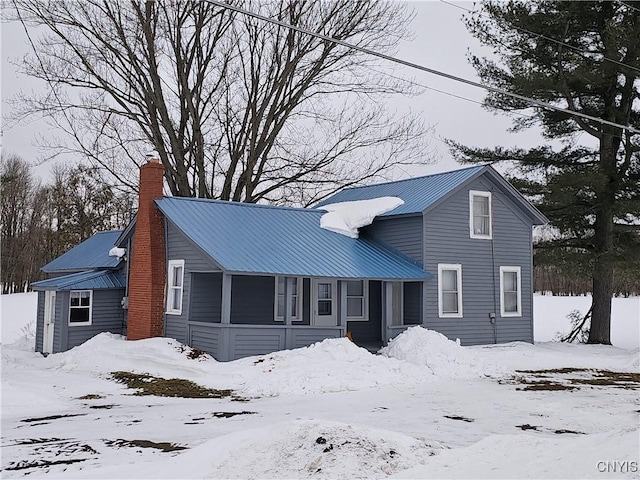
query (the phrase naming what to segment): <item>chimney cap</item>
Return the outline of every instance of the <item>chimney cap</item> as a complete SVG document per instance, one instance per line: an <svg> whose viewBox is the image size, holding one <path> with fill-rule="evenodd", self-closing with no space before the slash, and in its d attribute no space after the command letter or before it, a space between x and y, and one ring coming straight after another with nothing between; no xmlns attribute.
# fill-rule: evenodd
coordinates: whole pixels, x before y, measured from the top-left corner
<svg viewBox="0 0 640 480"><path fill-rule="evenodd" d="M159 156L158 152L154 150L147 153L146 153L145 157L147 161L147 163L160 163Z"/></svg>

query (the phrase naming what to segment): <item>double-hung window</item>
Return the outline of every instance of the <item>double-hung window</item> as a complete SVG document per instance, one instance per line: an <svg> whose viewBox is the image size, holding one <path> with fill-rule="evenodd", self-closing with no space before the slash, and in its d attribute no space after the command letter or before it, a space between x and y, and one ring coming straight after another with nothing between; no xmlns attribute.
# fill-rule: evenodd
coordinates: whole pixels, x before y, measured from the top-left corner
<svg viewBox="0 0 640 480"><path fill-rule="evenodd" d="M471 190L469 193L470 211L470 238L492 239L492 217L491 196L491 192L475 191Z"/></svg>
<svg viewBox="0 0 640 480"><path fill-rule="evenodd" d="M78 291L70 291L69 321L69 325L75 326L82 325L91 325L92 313L91 315L92 303L92 290L80 290Z"/></svg>
<svg viewBox="0 0 640 480"><path fill-rule="evenodd" d="M302 287L302 278L294 277L290 283L291 293L291 310L290 314L292 320L297 321L302 319L300 314L301 310L301 298L300 291ZM285 285L286 277L277 276L276 279L276 297L275 302L276 308L275 317L276 321L284 321L286 300L285 295Z"/></svg>
<svg viewBox="0 0 640 480"><path fill-rule="evenodd" d="M170 260L168 263L168 281L166 314L180 315L182 312L183 288L184 272L184 260Z"/></svg>
<svg viewBox="0 0 640 480"><path fill-rule="evenodd" d="M367 297L367 281L361 280L357 280L353 281L346 281L346 319L351 321L356 320L364 321L368 320Z"/></svg>
<svg viewBox="0 0 640 480"><path fill-rule="evenodd" d="M439 317L455 317L460 318L463 316L462 311L462 268L460 264L438 264L438 295Z"/></svg>
<svg viewBox="0 0 640 480"><path fill-rule="evenodd" d="M521 268L516 266L500 266L500 287L501 317L517 317L522 316L521 293Z"/></svg>

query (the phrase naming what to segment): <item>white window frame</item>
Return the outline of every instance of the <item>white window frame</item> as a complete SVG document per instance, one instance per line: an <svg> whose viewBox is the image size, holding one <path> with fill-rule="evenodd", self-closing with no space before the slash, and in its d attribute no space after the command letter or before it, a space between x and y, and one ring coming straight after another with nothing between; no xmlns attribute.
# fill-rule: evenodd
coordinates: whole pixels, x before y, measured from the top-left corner
<svg viewBox="0 0 640 480"><path fill-rule="evenodd" d="M184 298L184 294L185 260L169 260L168 262L167 279L166 314L175 315L181 315ZM172 285L173 277L173 270L179 267L182 269L182 274L180 286ZM180 305L178 309L173 308L173 302L176 290L180 292Z"/></svg>
<svg viewBox="0 0 640 480"><path fill-rule="evenodd" d="M87 326L92 324L92 320L93 290L71 290L69 294L69 305L68 324L70 327L81 326ZM72 309L88 308L84 306L72 307L71 302L72 297L74 293L83 293L85 292L89 292L89 307L88 305L89 313L89 317L88 321L80 322L71 322L71 315Z"/></svg>
<svg viewBox="0 0 640 480"><path fill-rule="evenodd" d="M491 192L483 191L469 190L469 220L470 238L477 239L492 239L492 226L493 222L492 207L492 196ZM473 207L474 201L474 197L484 197L488 198L489 218L489 235L480 234L476 234L474 230L474 211Z"/></svg>
<svg viewBox="0 0 640 480"><path fill-rule="evenodd" d="M463 318L462 281L462 264L438 264L438 309L440 318ZM443 312L443 292L442 272L445 271L455 271L457 276L458 312L455 313Z"/></svg>
<svg viewBox="0 0 640 480"><path fill-rule="evenodd" d="M369 311L368 307L369 301L368 293L369 289L369 280L345 280L343 289L345 298L345 317L347 321L369 321ZM348 298L362 298L363 306L363 315L359 316L348 316ZM363 296L353 296L349 297L347 289L348 288L347 283L351 281L359 281L363 283Z"/></svg>
<svg viewBox="0 0 640 480"><path fill-rule="evenodd" d="M303 321L302 309L303 303L304 290L303 277L291 277L296 279L297 281L298 288L296 308L296 315L291 318L292 321L300 322ZM278 285L279 279L282 278L286 280L287 277L280 276L276 276L274 279L274 321L280 322L284 322L285 318L278 315L278 296L279 298ZM285 310L286 308L286 296L285 298Z"/></svg>
<svg viewBox="0 0 640 480"><path fill-rule="evenodd" d="M521 283L521 266L500 266L500 294L501 316L504 317L522 317L522 306ZM517 299L517 311L513 312L506 312L505 309L504 293L505 295L504 284L504 273L516 273Z"/></svg>

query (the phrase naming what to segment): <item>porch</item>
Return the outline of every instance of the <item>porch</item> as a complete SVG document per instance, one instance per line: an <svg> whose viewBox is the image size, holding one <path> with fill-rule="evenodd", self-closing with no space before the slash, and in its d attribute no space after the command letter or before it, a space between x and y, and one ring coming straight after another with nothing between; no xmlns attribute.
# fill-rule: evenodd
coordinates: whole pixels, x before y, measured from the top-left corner
<svg viewBox="0 0 640 480"><path fill-rule="evenodd" d="M194 348L205 351L220 361L228 361L248 356L267 354L274 351L304 347L328 338L337 338L349 335L356 344L374 351L410 326L422 323L422 282L389 281L369 279L344 279L230 274L223 272L193 272L185 275L182 313L185 342ZM180 319L168 313L165 322L168 336L173 336L170 331Z"/></svg>

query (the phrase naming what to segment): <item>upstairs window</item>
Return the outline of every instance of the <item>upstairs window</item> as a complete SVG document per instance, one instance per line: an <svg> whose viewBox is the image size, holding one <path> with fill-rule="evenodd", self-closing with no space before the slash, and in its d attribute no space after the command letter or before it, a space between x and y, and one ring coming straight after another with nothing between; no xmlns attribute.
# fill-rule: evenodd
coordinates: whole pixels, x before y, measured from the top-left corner
<svg viewBox="0 0 640 480"><path fill-rule="evenodd" d="M300 310L301 302L300 290L302 286L302 278L294 277L291 283L291 316L292 320L297 321L301 320ZM276 313L275 317L276 321L284 321L285 307L285 283L286 277L277 276L276 279L276 297L275 301L276 309Z"/></svg>
<svg viewBox="0 0 640 480"><path fill-rule="evenodd" d="M75 326L82 325L91 325L92 290L83 290L81 291L70 291L70 297L69 320L69 325Z"/></svg>
<svg viewBox="0 0 640 480"><path fill-rule="evenodd" d="M501 316L506 317L517 317L522 316L521 295L521 268L513 266L500 266L500 289L501 311Z"/></svg>
<svg viewBox="0 0 640 480"><path fill-rule="evenodd" d="M184 260L170 260L168 263L168 286L166 312L167 314L180 315L182 310L183 291L184 269Z"/></svg>
<svg viewBox="0 0 640 480"><path fill-rule="evenodd" d="M347 309L346 316L348 320L368 320L367 301L367 282L363 280L358 280L354 281L346 281L346 303Z"/></svg>
<svg viewBox="0 0 640 480"><path fill-rule="evenodd" d="M470 238L492 239L492 217L491 192L473 191L470 192Z"/></svg>
<svg viewBox="0 0 640 480"><path fill-rule="evenodd" d="M453 317L462 318L462 269L460 264L438 264L438 294L439 316L443 318L448 317Z"/></svg>

